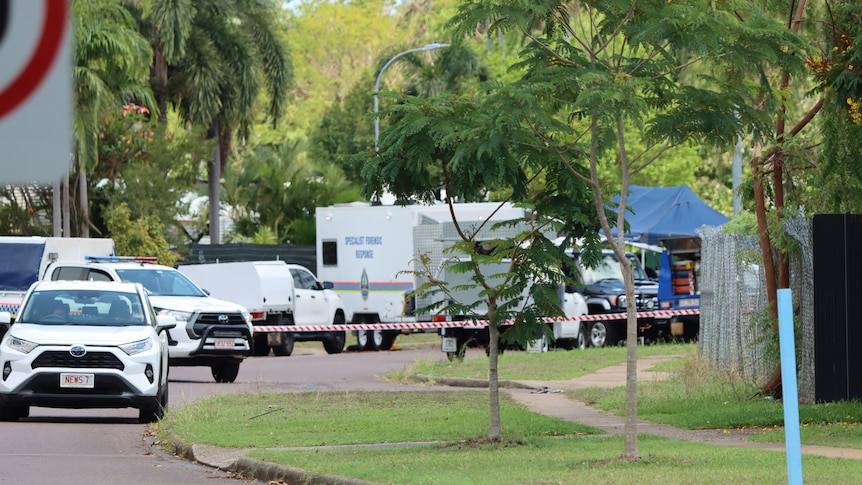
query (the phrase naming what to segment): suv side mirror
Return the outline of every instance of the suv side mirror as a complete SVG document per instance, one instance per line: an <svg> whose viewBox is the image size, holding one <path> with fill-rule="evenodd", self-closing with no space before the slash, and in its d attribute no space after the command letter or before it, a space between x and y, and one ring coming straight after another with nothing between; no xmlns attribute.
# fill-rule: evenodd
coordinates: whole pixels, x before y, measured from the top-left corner
<svg viewBox="0 0 862 485"><path fill-rule="evenodd" d="M156 315L156 328L157 334L164 330L172 329L176 327L176 320L173 316L167 315Z"/></svg>

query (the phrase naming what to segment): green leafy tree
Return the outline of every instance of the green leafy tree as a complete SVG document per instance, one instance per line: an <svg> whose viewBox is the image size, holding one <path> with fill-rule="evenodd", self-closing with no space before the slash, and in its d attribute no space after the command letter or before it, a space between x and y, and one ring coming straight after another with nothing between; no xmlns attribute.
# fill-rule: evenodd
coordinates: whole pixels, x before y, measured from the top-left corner
<svg viewBox="0 0 862 485"><path fill-rule="evenodd" d="M286 11L281 29L290 47L296 68L294 94L297 101L295 108L285 115L286 125L292 127L291 135L295 137L301 132L309 133L329 109L344 104L352 91L361 90L367 95L371 92L374 80L369 73L382 52L390 46L400 42L409 34L405 28L398 25L398 17L389 13L392 6L388 0L375 0L358 2L342 0L305 0L297 3L295 9ZM366 112L372 108L369 100L364 107Z"/></svg>
<svg viewBox="0 0 862 485"><path fill-rule="evenodd" d="M453 23L458 37L472 35L476 26L488 22L491 31L511 32L524 38L516 82L496 85L478 100L438 98L431 100L408 99L386 111L400 120L383 136L381 156L366 159L370 193L387 189L402 197L421 197L429 188L428 166L438 165L457 194L490 185L510 187L512 201L533 207L536 221L555 220L570 238L585 237L588 252L594 259L599 227L606 234L622 266L628 301L635 301L632 267L625 256L621 230L618 238L610 237L612 228L625 226L625 211L607 211L608 201L617 194L624 207L632 174L642 171L670 149L690 143L731 146L742 130L764 137L779 101L769 83L750 83L744 74L761 73L766 64L794 71L803 67L796 53L805 48L800 39L744 2L713 3L699 0L621 2L598 0L572 5L562 2L493 1L463 3ZM628 307L625 459L637 459L637 309ZM541 254L520 254L534 247L549 250L554 246L535 236L529 246L494 245L493 255L503 253L514 261L533 258L545 264ZM495 347L491 347L490 438L501 435L496 386ZM604 185L598 175L599 164L611 161L619 170L621 183L617 186ZM630 152L626 127L636 127L645 143L642 149ZM697 83L686 82L685 69L698 63L705 66ZM543 174L544 184L534 188L529 182Z"/></svg>
<svg viewBox="0 0 862 485"><path fill-rule="evenodd" d="M240 153L238 166L229 171L225 179L226 202L233 208L235 231L242 239L253 237L261 228L266 227L272 232L279 243L314 244L314 234L315 208L339 202L358 200L361 196L359 188L347 182L338 168L333 165L319 167L297 157L302 150L298 143L284 143L277 146L261 146Z"/></svg>
<svg viewBox="0 0 862 485"><path fill-rule="evenodd" d="M147 108L130 103L111 111L105 112L101 125L99 152L101 162L92 175L103 182L94 188L92 200L93 212L93 225L103 232L107 232L102 215L114 205L124 204L131 212L131 217L154 216L165 225L166 236L174 246L179 246L191 239L178 221L181 215L189 211L182 201L185 195L191 191L197 181L199 164L211 153L211 143L201 143L200 133L160 124L150 114Z"/></svg>
<svg viewBox="0 0 862 485"><path fill-rule="evenodd" d="M363 175L369 179L365 194L373 198L386 189L402 200L417 199L431 201L439 183L429 175L432 171L442 174L444 191L449 194L463 194L489 187L505 187L510 195L508 201L530 208L537 215L535 219L509 222L517 229L514 236L485 241L479 239L479 228L467 227L455 219L461 241L451 249L468 257L454 266L454 271L471 273L471 279L486 298L489 341L489 439L500 440L502 433L499 410L499 388L497 361L502 321L517 320L506 340L523 344L541 335L545 327L539 316L555 316L561 312L556 299L558 285L562 283L565 245L556 245L547 236L559 232L584 239L594 253L598 248L597 233L593 229L595 214L588 185L560 165L538 166L540 152L533 142L531 133L517 129L524 114L514 113L509 99L490 96L477 98L447 96L434 98L405 97L385 110L384 114L400 120L383 133L380 155L367 155ZM445 306L444 311L454 314L470 314L478 302L462 302ZM446 294L447 289L435 282L418 290L426 291ZM529 291L532 298L526 306L517 305L517 296ZM507 262L504 273L487 270ZM428 279L434 282L433 268L426 268ZM542 172L541 184L536 174Z"/></svg>
<svg viewBox="0 0 862 485"><path fill-rule="evenodd" d="M88 172L93 170L99 165L98 152L100 116L131 99L136 100L146 106L154 106L152 93L147 84L147 66L152 52L146 39L139 33L133 18L126 9L115 0L75 0L72 4L73 36L73 81L75 89L75 105L73 125L75 169L78 182L80 236L88 238L91 225L89 211L90 205L88 195ZM65 221L69 220L70 215L67 211ZM64 207L69 207L68 200Z"/></svg>
<svg viewBox="0 0 862 485"><path fill-rule="evenodd" d="M281 117L286 108L293 71L288 50L280 35L276 24L281 12L279 3L269 0L254 1L238 0L141 0L133 2L136 16L153 46L151 69L154 93L163 112L170 103L177 108L182 120L207 130L207 136L216 140L216 149L212 161L207 164L210 224L210 236L215 243L219 240L218 221L221 177L236 134L246 138L260 111L256 104L263 83L269 96L266 113L273 122Z"/></svg>
<svg viewBox="0 0 862 485"><path fill-rule="evenodd" d="M157 217L149 215L133 219L129 208L124 204L120 204L111 208L107 216L107 223L118 256L150 256L157 257L160 263L172 267L180 258L178 254L171 251L163 233L163 226Z"/></svg>
<svg viewBox="0 0 862 485"><path fill-rule="evenodd" d="M858 138L854 138L852 124L860 121L859 102L862 98L862 51L860 47L862 10L858 2L847 0L821 3L801 2L769 4L779 18L786 19L785 30L803 34L818 49L791 51L793 55L804 61L814 78L786 69L775 69L770 80L781 95L781 103L772 127L773 137L755 143L751 166L751 189L773 329L777 338L778 330L777 289L790 287L789 247L783 243L781 219L785 213L794 212L801 207L822 207L840 198L851 204L859 199L855 189L859 175L847 154L860 151ZM781 368L777 366L771 377L762 387L761 394L781 397ZM816 183L816 194L804 188L804 183ZM815 102L809 101L811 93L821 96ZM845 178L836 184L835 175ZM813 130L819 126L821 134Z"/></svg>

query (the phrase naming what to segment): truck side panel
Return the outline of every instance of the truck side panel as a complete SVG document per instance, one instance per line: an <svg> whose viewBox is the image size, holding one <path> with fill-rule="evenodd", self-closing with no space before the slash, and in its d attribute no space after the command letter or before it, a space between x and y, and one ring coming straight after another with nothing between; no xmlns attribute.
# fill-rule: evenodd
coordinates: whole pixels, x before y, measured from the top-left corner
<svg viewBox="0 0 862 485"><path fill-rule="evenodd" d="M52 261L62 259L66 260L83 261L85 255L96 255L109 256L115 254L113 239L103 238L66 238L42 237L0 236L0 311L17 312L18 305L31 284L42 278L47 267Z"/></svg>
<svg viewBox="0 0 862 485"><path fill-rule="evenodd" d="M84 261L86 256L112 256L116 254L113 240L109 238L63 238L51 237L46 239L44 257L39 267L39 277L44 279L44 274L47 267L52 261L52 256L56 255L56 260L71 261Z"/></svg>
<svg viewBox="0 0 862 485"><path fill-rule="evenodd" d="M9 292L25 292L31 285L39 279L39 269L45 248L44 244L23 243L6 243L0 244L0 295Z"/></svg>
<svg viewBox="0 0 862 485"><path fill-rule="evenodd" d="M412 239L414 212L411 207L389 206L370 206L366 207L326 207L317 209L317 242L318 258L317 275L319 279L333 282L333 288L341 297L344 303L347 321L355 322L375 316L382 321L396 321L401 315L405 295L414 289L414 278L412 274L403 272L412 270L414 257Z"/></svg>
<svg viewBox="0 0 862 485"><path fill-rule="evenodd" d="M189 265L181 265L177 269L191 279L202 288L207 290L214 297L241 305L251 312L284 312L293 310L293 279L284 261L265 262L236 262Z"/></svg>

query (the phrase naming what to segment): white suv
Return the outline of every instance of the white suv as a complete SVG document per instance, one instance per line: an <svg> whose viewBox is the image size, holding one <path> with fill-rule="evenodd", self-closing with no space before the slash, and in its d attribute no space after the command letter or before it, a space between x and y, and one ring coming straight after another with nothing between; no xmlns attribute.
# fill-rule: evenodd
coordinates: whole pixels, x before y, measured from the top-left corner
<svg viewBox="0 0 862 485"><path fill-rule="evenodd" d="M241 362L252 353L252 326L250 314L243 306L211 297L176 269L154 263L155 257L88 257L86 262L55 262L48 267L43 279L50 280L124 281L141 283L147 291L157 313L174 317L178 327L169 333L170 366L210 366L213 378L218 382L233 382L237 377Z"/></svg>
<svg viewBox="0 0 862 485"><path fill-rule="evenodd" d="M0 344L0 421L13 421L29 415L30 406L65 408L120 408L131 407L138 408L140 422L152 422L162 417L168 402L168 347L166 331L177 324L170 316L157 316L141 284L75 281L35 282L27 292L14 321L9 312L0 312L0 323L10 325Z"/></svg>

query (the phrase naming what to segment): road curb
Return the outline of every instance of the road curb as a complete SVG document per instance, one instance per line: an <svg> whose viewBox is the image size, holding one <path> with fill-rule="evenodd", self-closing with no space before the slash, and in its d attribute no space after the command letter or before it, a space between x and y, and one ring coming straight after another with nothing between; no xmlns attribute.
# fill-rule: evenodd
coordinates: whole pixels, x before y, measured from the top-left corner
<svg viewBox="0 0 862 485"><path fill-rule="evenodd" d="M242 456L252 449L226 449L212 446L196 444L188 444L178 441L173 441L170 445L174 454L186 460L220 470L234 473L240 476L268 483L276 482L288 485L375 485L374 483L346 477L311 473L301 469L282 466Z"/></svg>
<svg viewBox="0 0 862 485"><path fill-rule="evenodd" d="M434 383L454 387L477 388L485 388L489 387L489 381L475 378L457 378L437 377L417 375L412 378L422 383ZM502 380L498 382L499 388L535 390L539 390L539 387L519 381L507 380Z"/></svg>

